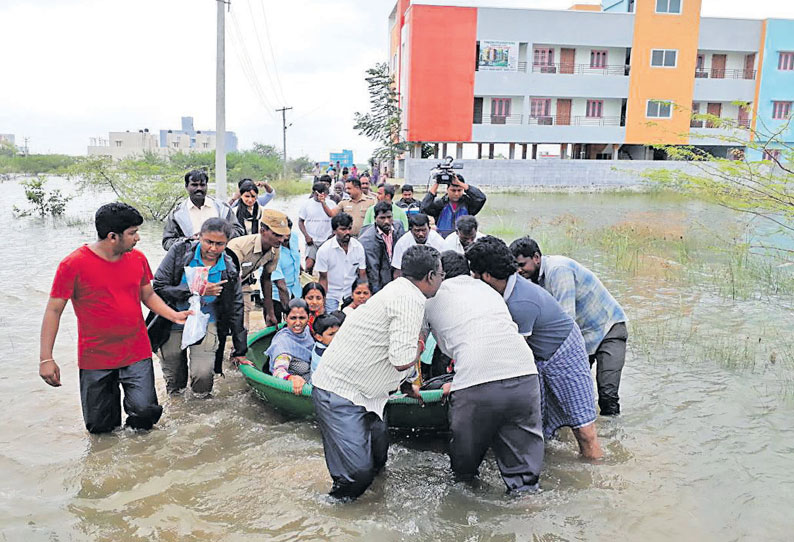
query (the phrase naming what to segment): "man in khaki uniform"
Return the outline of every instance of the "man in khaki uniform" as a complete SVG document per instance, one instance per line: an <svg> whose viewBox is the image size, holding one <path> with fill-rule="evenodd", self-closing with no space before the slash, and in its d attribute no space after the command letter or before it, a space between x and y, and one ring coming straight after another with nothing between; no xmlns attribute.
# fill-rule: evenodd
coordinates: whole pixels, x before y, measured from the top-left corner
<svg viewBox="0 0 794 542"><path fill-rule="evenodd" d="M255 278L254 274L259 268L263 269L260 281L266 324L273 325L277 324L274 312L272 297L271 273L277 268L279 255L279 248L283 240L290 235L287 216L283 213L269 209L263 209L260 221L260 233L242 236L232 239L226 246L233 252L239 264L244 302L244 325L250 332L249 323L249 315L254 306L252 295ZM285 292L280 292L284 299L289 298L285 287Z"/></svg>
<svg viewBox="0 0 794 542"><path fill-rule="evenodd" d="M351 199L340 201L337 207L337 212L343 212L350 215L353 219L353 224L351 230L351 235L358 236L363 225L364 219L368 208L377 203L376 199L371 199L364 196L362 189L360 179L352 178L346 181L346 190Z"/></svg>

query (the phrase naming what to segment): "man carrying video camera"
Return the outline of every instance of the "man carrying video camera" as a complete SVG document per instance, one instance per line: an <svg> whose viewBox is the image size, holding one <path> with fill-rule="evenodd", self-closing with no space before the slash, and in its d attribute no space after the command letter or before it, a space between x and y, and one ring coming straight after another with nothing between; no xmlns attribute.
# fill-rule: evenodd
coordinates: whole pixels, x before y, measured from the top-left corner
<svg viewBox="0 0 794 542"><path fill-rule="evenodd" d="M433 184L421 202L421 212L434 217L438 233L446 238L450 234L456 230L456 223L460 217L468 215L475 215L481 210L485 203L486 197L484 193L474 186L467 184L462 176L454 173L453 174L449 169L433 176ZM440 184L447 184L446 194L437 199L437 192Z"/></svg>

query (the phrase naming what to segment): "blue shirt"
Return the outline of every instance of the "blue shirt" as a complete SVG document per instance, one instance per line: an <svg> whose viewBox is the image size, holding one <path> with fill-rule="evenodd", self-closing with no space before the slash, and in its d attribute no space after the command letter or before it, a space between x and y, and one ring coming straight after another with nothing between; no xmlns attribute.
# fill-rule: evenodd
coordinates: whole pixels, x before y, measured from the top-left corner
<svg viewBox="0 0 794 542"><path fill-rule="evenodd" d="M279 249L279 256L278 265L271 275L272 289L272 299L275 301L280 301L276 280L284 279L288 290L294 298L300 298L302 294L302 290L300 282L300 261L301 257L297 232L293 231L290 236L289 249L282 245ZM281 303L285 306L288 300Z"/></svg>
<svg viewBox="0 0 794 542"><path fill-rule="evenodd" d="M225 257L221 255L215 265L210 268L207 281L211 283L216 283L221 280L222 272L226 270ZM209 322L216 322L216 314L214 302L217 300L217 296L201 296L201 309L204 314L210 314ZM195 250L193 258L187 267L203 267L205 266L201 259L200 242ZM189 306L187 302L178 307L179 310L186 310ZM183 273L181 283L187 284L186 274ZM180 330L183 326L179 326Z"/></svg>
<svg viewBox="0 0 794 542"><path fill-rule="evenodd" d="M602 340L614 324L627 321L626 316L622 308L600 281L591 271L574 260L563 256L542 256L538 283L554 297L568 315L574 318L584 337L588 354L594 354Z"/></svg>
<svg viewBox="0 0 794 542"><path fill-rule="evenodd" d="M327 346L319 342L315 342L315 346L312 350L311 369L312 373L317 369L324 353L327 348Z"/></svg>
<svg viewBox="0 0 794 542"><path fill-rule="evenodd" d="M508 280L504 296L513 321L517 324L519 333L525 337L536 359L543 361L550 359L561 345L567 338L574 326L574 321L569 315L565 313L557 301L543 288L525 279L517 274L513 274Z"/></svg>

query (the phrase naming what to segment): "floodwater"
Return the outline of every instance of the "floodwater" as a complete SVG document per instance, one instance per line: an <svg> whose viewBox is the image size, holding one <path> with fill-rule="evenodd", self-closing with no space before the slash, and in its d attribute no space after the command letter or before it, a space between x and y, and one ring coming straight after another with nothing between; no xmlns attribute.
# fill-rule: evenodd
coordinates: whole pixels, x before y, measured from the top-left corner
<svg viewBox="0 0 794 542"><path fill-rule="evenodd" d="M606 456L603 463L581 462L570 432L548 444L540 494L518 498L506 496L492 457L484 462L480 484L473 486L452 482L442 437L428 440L398 438L392 444L387 470L357 503L337 504L325 497L330 485L317 428L310 423L286 420L260 402L233 369L217 382L212 399L168 398L158 369L157 391L166 411L157 428L143 435L124 430L105 436L89 436L83 427L79 404L75 321L70 305L64 314L54 354L61 366L62 388L48 388L37 375L39 325L56 265L70 251L93 238L92 223L66 225L12 217L11 206L24 200L17 181L0 184L0 229L6 249L0 275L4 290L0 323L0 407L4 417L0 429L0 539L12 541L111 540L115 541L392 540L542 541L585 540L791 540L794 493L794 367L790 337L793 322L791 289L771 293L750 279L726 290L719 264L724 257L708 241L736 226L739 217L702 203L646 194L493 194L482 216L482 230L505 231L504 238L529 230L550 247L564 247L596 271L625 307L631 321L629 352L621 389L623 415L597 421ZM628 260L615 249L577 241L577 232L599 232L622 225L665 237L638 249ZM140 245L154 268L162 258L160 224L145 224ZM666 242L699 235L699 249L684 271ZM86 219L101 199L90 195L70 202L67 215ZM295 199L274 201L276 207L295 211ZM713 268L691 264L702 259L715 263Z"/></svg>

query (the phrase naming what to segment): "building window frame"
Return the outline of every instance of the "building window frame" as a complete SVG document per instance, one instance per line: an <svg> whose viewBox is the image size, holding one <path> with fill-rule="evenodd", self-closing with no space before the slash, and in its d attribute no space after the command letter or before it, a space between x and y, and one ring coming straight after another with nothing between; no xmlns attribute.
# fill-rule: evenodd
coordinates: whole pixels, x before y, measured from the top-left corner
<svg viewBox="0 0 794 542"><path fill-rule="evenodd" d="M773 120L786 120L790 116L792 108L792 101L773 101L772 104L773 108L772 115Z"/></svg>
<svg viewBox="0 0 794 542"><path fill-rule="evenodd" d="M590 55L590 68L598 68L602 69L607 67L608 63L608 49L592 49Z"/></svg>
<svg viewBox="0 0 794 542"><path fill-rule="evenodd" d="M588 99L586 105L586 118L603 118L603 112L604 100L592 99Z"/></svg>
<svg viewBox="0 0 794 542"><path fill-rule="evenodd" d="M652 68L662 68L673 69L677 68L678 52L680 52L676 49L652 49L650 57L650 64ZM654 53L661 53L661 64L654 64ZM669 57L670 52L673 54L673 64L669 65L667 64Z"/></svg>
<svg viewBox="0 0 794 542"><path fill-rule="evenodd" d="M655 14L672 15L681 15L683 11L684 0L656 0L655 5ZM678 11L670 11L670 5L674 2L678 2ZM663 10L659 9L661 5L665 5L667 7Z"/></svg>
<svg viewBox="0 0 794 542"><path fill-rule="evenodd" d="M554 66L554 52L555 52L553 47L533 47L533 66ZM544 56L540 61L539 56Z"/></svg>
<svg viewBox="0 0 794 542"><path fill-rule="evenodd" d="M790 51L780 51L779 53L778 70L783 71L794 71L794 52Z"/></svg>
<svg viewBox="0 0 794 542"><path fill-rule="evenodd" d="M661 119L671 119L673 112L673 100L653 99L648 99L646 102L646 118ZM662 115L663 107L667 108L668 115ZM652 106L656 106L656 114L652 114Z"/></svg>

